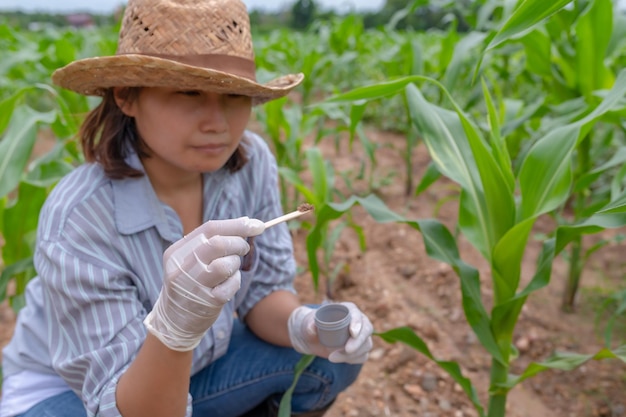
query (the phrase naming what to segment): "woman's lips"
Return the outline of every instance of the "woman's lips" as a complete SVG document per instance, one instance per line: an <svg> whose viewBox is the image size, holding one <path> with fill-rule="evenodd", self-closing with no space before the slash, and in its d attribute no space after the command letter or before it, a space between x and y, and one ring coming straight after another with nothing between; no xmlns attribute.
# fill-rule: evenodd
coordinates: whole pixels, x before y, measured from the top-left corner
<svg viewBox="0 0 626 417"><path fill-rule="evenodd" d="M192 148L197 151L202 153L209 154L219 154L223 152L228 149L228 146L224 144L209 144L205 145L193 146Z"/></svg>

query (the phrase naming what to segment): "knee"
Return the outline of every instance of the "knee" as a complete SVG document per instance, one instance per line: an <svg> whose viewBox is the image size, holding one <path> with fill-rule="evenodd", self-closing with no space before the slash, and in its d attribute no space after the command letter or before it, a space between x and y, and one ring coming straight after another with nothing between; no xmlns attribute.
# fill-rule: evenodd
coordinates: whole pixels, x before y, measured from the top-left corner
<svg viewBox="0 0 626 417"><path fill-rule="evenodd" d="M362 368L361 364L333 363L329 362L329 367L333 370L335 383L340 387L340 391L342 391L355 382Z"/></svg>
<svg viewBox="0 0 626 417"><path fill-rule="evenodd" d="M307 411L322 410L330 406L341 392L348 388L357 378L362 368L362 365L357 365L341 363L333 363L325 359L317 357L312 363L303 373L298 383L292 399L292 410L297 414Z"/></svg>
<svg viewBox="0 0 626 417"><path fill-rule="evenodd" d="M329 398L333 399L355 382L362 368L362 364L333 363L325 359L317 358L312 364L308 370L316 374L324 380L326 385L324 389L327 393Z"/></svg>

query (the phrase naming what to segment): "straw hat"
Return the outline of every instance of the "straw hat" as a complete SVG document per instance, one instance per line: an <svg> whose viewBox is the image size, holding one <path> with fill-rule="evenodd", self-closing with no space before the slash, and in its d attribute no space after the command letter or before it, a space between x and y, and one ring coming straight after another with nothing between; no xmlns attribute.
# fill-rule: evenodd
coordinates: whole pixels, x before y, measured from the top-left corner
<svg viewBox="0 0 626 417"><path fill-rule="evenodd" d="M219 93L238 94L252 97L254 105L284 96L304 79L303 73L282 76L264 84L257 83L253 48L248 14L245 5L239 0L129 0L122 21L116 55L110 56L89 58L76 61L53 72L52 79L55 84L84 95L103 95L106 89L112 87L171 87L193 90L206 90Z"/></svg>

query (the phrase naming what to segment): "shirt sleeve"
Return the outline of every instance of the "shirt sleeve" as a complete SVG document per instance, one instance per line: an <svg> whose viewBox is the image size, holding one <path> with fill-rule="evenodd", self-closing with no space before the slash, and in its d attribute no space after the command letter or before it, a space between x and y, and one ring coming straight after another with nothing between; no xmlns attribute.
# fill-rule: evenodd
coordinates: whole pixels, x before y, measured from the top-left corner
<svg viewBox="0 0 626 417"><path fill-rule="evenodd" d="M121 416L116 404L115 392L119 378L129 366L146 337L146 331L143 322L146 312L138 297L137 288L132 282L131 274L114 261L121 255L116 254L115 245L105 243L96 238L79 233L69 233L68 237L59 241L40 241L36 262L42 281L45 307L49 330L48 337L52 366L82 398L89 416L108 417ZM188 395L187 417L191 415L191 400Z"/></svg>

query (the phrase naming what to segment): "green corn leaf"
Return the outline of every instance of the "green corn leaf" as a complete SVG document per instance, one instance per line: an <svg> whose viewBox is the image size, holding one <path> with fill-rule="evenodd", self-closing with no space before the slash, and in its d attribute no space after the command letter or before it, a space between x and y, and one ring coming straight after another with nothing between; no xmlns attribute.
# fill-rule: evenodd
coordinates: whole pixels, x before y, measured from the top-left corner
<svg viewBox="0 0 626 417"><path fill-rule="evenodd" d="M409 39L405 45L406 54L412 58L410 62L410 74L419 74L424 73L424 53L422 44L416 39Z"/></svg>
<svg viewBox="0 0 626 417"><path fill-rule="evenodd" d="M47 196L47 190L24 182L19 184L18 193L18 197L11 206L5 208L3 215L3 221L4 227L1 232L5 240L6 244L2 249L2 256L6 265L10 264L31 255L32 251L33 242L27 239L33 239L37 228L39 213Z"/></svg>
<svg viewBox="0 0 626 417"><path fill-rule="evenodd" d="M291 417L291 401L293 394L293 392L301 375L308 366L312 363L315 358L315 355L303 355L302 357L296 365L294 371L294 379L291 385L283 395L280 402L279 409L278 417Z"/></svg>
<svg viewBox="0 0 626 417"><path fill-rule="evenodd" d="M616 213L623 213L626 209L626 192L623 192L622 194L613 200L604 207L597 211L596 215L600 216L602 215Z"/></svg>
<svg viewBox="0 0 626 417"><path fill-rule="evenodd" d="M537 266L536 271L528 285L520 292L517 295L511 302L515 302L516 298L521 298L526 297L532 293L548 285L551 277L551 270L554 258L558 255L559 251L556 250L556 238L549 238L543 242L539 256L536 262ZM496 306L494 310L494 311L500 307Z"/></svg>
<svg viewBox="0 0 626 417"><path fill-rule="evenodd" d="M30 64L40 62L42 58L42 54L35 50L40 46L35 42L21 41L21 48L16 51L3 51L3 58L0 62L0 74L7 74L14 69L16 70L24 67Z"/></svg>
<svg viewBox="0 0 626 417"><path fill-rule="evenodd" d="M531 72L547 78L552 76L552 51L551 53L552 43L550 37L543 30L535 29L520 39L524 47L526 62L526 68Z"/></svg>
<svg viewBox="0 0 626 417"><path fill-rule="evenodd" d="M368 159L374 168L376 165L376 151L378 147L377 143L369 139L368 135L366 134L365 129L363 124L358 124L356 127L356 133L358 137L363 150L364 150L368 157Z"/></svg>
<svg viewBox="0 0 626 417"><path fill-rule="evenodd" d="M474 200L478 201L479 190L474 187L480 182L478 169L473 158L469 158L465 156L471 154L471 149L467 140L459 140L466 136L455 112L435 106L427 101L415 85L411 84L406 87L407 101L411 118L428 149L433 162L441 173L455 182L474 196Z"/></svg>
<svg viewBox="0 0 626 417"><path fill-rule="evenodd" d="M566 352L556 353L545 361L537 363L531 363L520 376L510 376L506 384L501 384L500 386L508 389L512 388L521 382L529 378L547 370L553 370L570 371L578 367L591 360L596 360L617 359L626 362L626 345L623 345L613 350L605 348L594 354L579 354Z"/></svg>
<svg viewBox="0 0 626 417"><path fill-rule="evenodd" d="M310 257L316 243L321 244L323 233L324 224L338 218L350 210L353 205L360 204L377 223L386 223L391 222L404 223L421 232L427 254L433 258L451 265L460 278L464 311L468 322L485 348L492 356L496 360L504 366L505 362L492 332L489 318L482 302L478 271L461 260L457 246L453 236L444 225L435 220L408 220L389 209L382 200L372 194L366 197L353 196L341 203L330 203L322 207L316 215L317 220L307 237L307 247Z"/></svg>
<svg viewBox="0 0 626 417"><path fill-rule="evenodd" d="M582 235L587 234L595 234L600 232L605 229L622 226L626 224L625 216L622 214L620 215L598 216L599 215L594 216L590 219L578 224L569 226L558 227L557 234L559 246L559 251L564 249L570 242Z"/></svg>
<svg viewBox="0 0 626 417"><path fill-rule="evenodd" d="M613 176L610 186L611 191L610 198L612 200L616 198L622 191L622 185L626 178L626 165L621 165L617 171Z"/></svg>
<svg viewBox="0 0 626 417"><path fill-rule="evenodd" d="M356 134L357 126L359 126L364 115L366 108L366 102L359 104L356 103L351 106L350 111L350 125L349 129L350 135L350 144L351 146Z"/></svg>
<svg viewBox="0 0 626 417"><path fill-rule="evenodd" d="M579 18L576 24L576 52L575 56L577 65L578 79L580 90L586 98L590 99L595 90L606 88L610 88L613 81L612 77L605 64L606 53L611 39L613 20L613 5L611 0L594 0L591 5Z"/></svg>
<svg viewBox="0 0 626 417"><path fill-rule="evenodd" d="M491 318L493 331L501 350L508 359L514 330L520 314L528 296L533 292L545 287L550 283L553 260L558 253L555 249L555 238L544 241L537 263L536 271L531 281L523 291L513 295L519 284L522 258L525 252L525 245L534 223L534 219L528 219L516 225L499 243L494 252L494 260L492 268L494 282L502 281L498 287L509 292L496 293Z"/></svg>
<svg viewBox="0 0 626 417"><path fill-rule="evenodd" d="M531 293L547 286L550 281L553 261L556 255L555 250L555 238L544 241L537 263L537 269L535 274L528 285L520 292L516 296L498 304L492 309L491 322L495 337L499 347L505 359L508 360L511 347L512 336L521 311L525 303L527 298Z"/></svg>
<svg viewBox="0 0 626 417"><path fill-rule="evenodd" d="M463 232L484 256L490 261L492 246L512 227L515 216L515 206L509 183L503 174L503 169L507 169L509 178L513 175L510 167L504 167L498 164L480 136L478 131L467 118L443 86L435 81L430 80L440 87L454 105L456 112L451 112L428 103L414 84L407 86L407 98L411 117L427 145L431 157L441 172L458 183L464 189L461 197L460 218L459 223Z"/></svg>
<svg viewBox="0 0 626 417"><path fill-rule="evenodd" d="M611 89L604 96L602 101L593 111L577 122L582 126L582 134L579 140L581 140L593 127L593 122L605 114L618 108L620 109L624 109L623 101L626 94L626 69L622 69L619 73Z"/></svg>
<svg viewBox="0 0 626 417"><path fill-rule="evenodd" d="M534 224L534 219L531 218L517 224L506 233L496 245L493 251L492 266L492 278L494 281L494 297L496 305L509 300L514 297L519 285L521 274L521 265L529 235Z"/></svg>
<svg viewBox="0 0 626 417"><path fill-rule="evenodd" d="M460 209L460 225L464 233L470 241L485 257L489 258L490 247L489 238L489 220L486 216L485 202L480 181L480 176L475 159L466 157L472 152L456 113L428 103L417 88L411 84L406 89L407 100L411 118L428 149L432 160L442 174L459 184L462 189Z"/></svg>
<svg viewBox="0 0 626 417"><path fill-rule="evenodd" d="M319 285L320 266L317 257L317 253L319 249L323 248L324 244L323 243L327 226L322 228L322 221L320 216L316 215L317 220L313 231L308 234L306 238L306 246L308 262L308 267L311 274L313 287L316 292L318 291Z"/></svg>
<svg viewBox="0 0 626 417"><path fill-rule="evenodd" d="M327 234L327 239L322 243L328 250L324 250L324 261L326 265L329 265L332 259L334 253L333 249L338 242L341 234L347 225L347 222L343 221L333 226L333 227Z"/></svg>
<svg viewBox="0 0 626 417"><path fill-rule="evenodd" d="M507 136L515 132L529 120L540 112L544 105L546 98L544 97L540 97L533 102L529 102L518 117L517 113L511 112L509 117L504 118L505 121L502 127L501 133L503 136ZM505 110L509 110L510 105ZM511 100L506 101L510 104Z"/></svg>
<svg viewBox="0 0 626 417"><path fill-rule="evenodd" d="M7 197L2 197L4 198L0 198L0 234L4 229L4 215L8 199Z"/></svg>
<svg viewBox="0 0 626 417"><path fill-rule="evenodd" d="M598 179L610 169L619 166L623 166L626 162L626 147L623 146L618 149L608 161L594 169L581 176L576 182L573 189L574 192L579 192L585 189Z"/></svg>
<svg viewBox="0 0 626 417"><path fill-rule="evenodd" d="M469 121L458 106L453 102L471 148L480 176L481 183L476 185L483 191L485 201L484 214L488 220L488 239L490 251L505 233L513 226L515 218L515 204L511 187L510 180L513 176L512 167L498 163L479 135L479 131Z"/></svg>
<svg viewBox="0 0 626 417"><path fill-rule="evenodd" d="M5 131L7 127L19 100L23 97L25 91L26 90L22 89L8 98L0 102L0 134Z"/></svg>
<svg viewBox="0 0 626 417"><path fill-rule="evenodd" d="M284 119L281 123L286 135L286 139L288 150L291 155L296 154L300 157L299 153L301 138L300 129L303 125L303 115L300 106L284 107Z"/></svg>
<svg viewBox="0 0 626 417"><path fill-rule="evenodd" d="M419 195L427 189L440 178L441 178L441 174L438 169L436 165L431 161L422 177L422 178L415 191L415 196Z"/></svg>
<svg viewBox="0 0 626 417"><path fill-rule="evenodd" d="M494 158L498 164L501 172L503 176L511 194L514 192L515 186L515 179L511 167L511 161L506 142L503 138L501 132L499 117L486 83L484 79L482 81L483 93L488 112L488 120L491 132L491 145Z"/></svg>
<svg viewBox="0 0 626 417"><path fill-rule="evenodd" d="M66 151L64 143L58 142L52 150L46 153L31 163L29 171L25 175L24 181L39 187L49 187L57 183L64 176L74 169L74 166L65 160Z"/></svg>
<svg viewBox="0 0 626 417"><path fill-rule="evenodd" d="M608 46L607 51L607 56L611 58L618 56L622 54L624 42L626 39L626 15L623 13L614 13L613 16L614 20L613 25L613 30L611 35L611 39Z"/></svg>
<svg viewBox="0 0 626 417"><path fill-rule="evenodd" d="M4 138L0 143L0 198L5 196L15 188L19 182L30 157L37 136L38 123L52 123L55 118L55 112L43 113L38 112L25 105L16 108L9 124Z"/></svg>
<svg viewBox="0 0 626 417"><path fill-rule="evenodd" d="M469 32L458 41L454 47L454 53L451 60L448 65L446 65L442 83L446 88L450 90L462 79L461 75L463 67L472 58L476 56L476 48L482 44L486 36L486 33L476 32Z"/></svg>
<svg viewBox="0 0 626 417"><path fill-rule="evenodd" d="M553 0L548 2L545 0L523 0L512 14L504 23L500 29L489 43L486 50L494 48L506 41L519 35L531 29L540 23L545 19L556 13L573 0Z"/></svg>
<svg viewBox="0 0 626 417"><path fill-rule="evenodd" d="M591 112L581 119L569 125L561 126L553 130L534 144L523 161L519 177L520 187L522 196L521 219L533 217L551 211L563 203L569 195L572 179L571 155L577 144L593 127L595 121L606 113L614 109L626 94L626 70L622 70L619 74L612 89L606 95L601 103Z"/></svg>
<svg viewBox="0 0 626 417"><path fill-rule="evenodd" d="M423 80L424 76L409 76L367 86L358 87L348 92L332 96L319 104L330 103L354 102L375 100L395 95L401 93L408 84L418 81Z"/></svg>
<svg viewBox="0 0 626 417"><path fill-rule="evenodd" d="M72 40L67 38L62 38L55 41L54 44L57 59L62 66L68 64L76 59L76 53L78 52L78 48L73 44Z"/></svg>
<svg viewBox="0 0 626 417"><path fill-rule="evenodd" d="M264 126L268 137L271 141L278 163L280 164L285 161L286 147L284 143L284 139L281 134L283 126L287 125L284 114L283 109L287 99L282 97L281 99L272 101L263 106L264 112Z"/></svg>
<svg viewBox="0 0 626 417"><path fill-rule="evenodd" d="M428 5L429 1L427 0L414 0L412 4L408 3L406 7L395 12L392 16L389 22L386 26L386 30L390 32L394 31L398 23L412 13L413 13L418 6Z"/></svg>
<svg viewBox="0 0 626 417"><path fill-rule="evenodd" d="M520 296L507 301L495 307L492 311L492 325L494 330L494 334L505 359L506 360L510 360L512 348L513 347L512 342L513 334L521 311L527 299L525 296Z"/></svg>
<svg viewBox="0 0 626 417"><path fill-rule="evenodd" d="M582 234L590 234L599 232L605 229L609 229L620 228L626 226L626 191L623 194L599 210L592 216L576 224L559 226L556 231L557 241L557 253L565 248L566 245Z"/></svg>
<svg viewBox="0 0 626 417"><path fill-rule="evenodd" d="M438 54L438 66L436 69L436 73L444 73L446 69L450 63L454 55L455 50L455 46L459 40L458 27L458 23L456 19L451 23L449 28L441 42L441 47Z"/></svg>
<svg viewBox="0 0 626 417"><path fill-rule="evenodd" d="M313 205L317 209L323 203L318 197L315 192L306 185L303 180L299 177L298 173L291 169L286 167L279 167L278 171L281 178L285 179L290 183L303 195L305 199L308 203Z"/></svg>
<svg viewBox="0 0 626 417"><path fill-rule="evenodd" d="M34 269L33 260L32 256L31 256L12 263L2 270L0 274L0 300L5 300L7 296L7 287L10 282L17 276L25 274L34 275Z"/></svg>
<svg viewBox="0 0 626 417"><path fill-rule="evenodd" d="M552 131L535 143L524 159L519 176L519 181L522 198L520 220L529 219L550 211L558 207L569 197L572 180L572 166L571 157L580 134L580 126L576 124L563 126Z"/></svg>
<svg viewBox="0 0 626 417"><path fill-rule="evenodd" d="M470 380L463 375L458 363L453 361L445 361L435 358L424 341L411 329L407 327L400 327L381 333L375 333L388 343L392 343L401 342L411 347L421 353L434 362L445 371L459 384L473 404L480 416L484 416L484 410L481 404L476 391Z"/></svg>
<svg viewBox="0 0 626 417"><path fill-rule="evenodd" d="M306 150L306 157L308 164L308 168L312 175L314 191L318 201L328 201L330 198L330 189L333 185L334 181L334 177L332 167L327 164L319 148L313 147Z"/></svg>

